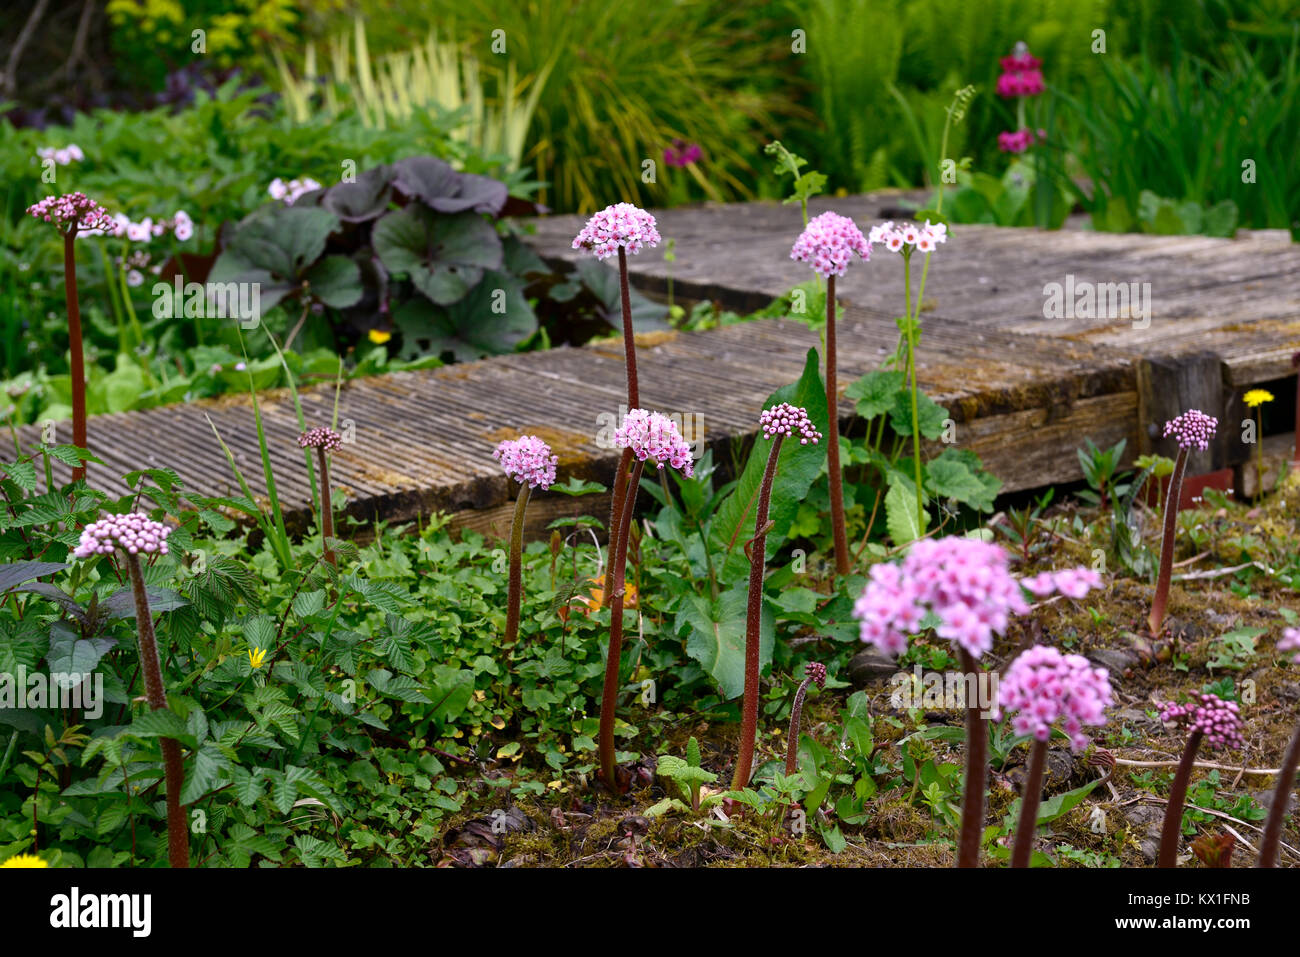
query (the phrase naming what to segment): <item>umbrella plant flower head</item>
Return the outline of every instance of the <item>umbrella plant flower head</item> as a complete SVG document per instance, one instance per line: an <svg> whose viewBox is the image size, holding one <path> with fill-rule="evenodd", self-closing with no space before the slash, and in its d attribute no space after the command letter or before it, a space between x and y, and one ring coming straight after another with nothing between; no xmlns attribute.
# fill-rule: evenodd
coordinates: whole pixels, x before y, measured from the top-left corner
<svg viewBox="0 0 1300 957"><path fill-rule="evenodd" d="M790 726L787 739L787 752L785 770L787 776L793 775L797 769L798 744L800 733L800 726L805 697L810 684L815 684L820 690L825 688L827 673L825 665L818 662L810 662L805 667L805 676L797 688L791 711Z"/></svg>
<svg viewBox="0 0 1300 957"><path fill-rule="evenodd" d="M750 543L749 555L751 563L747 601L744 689L740 745L732 785L737 790L747 786L751 775L758 717L761 646L761 621L763 580L765 573L766 545L771 497L783 440L797 436L801 445L817 444L823 436L814 426L805 409L783 402L761 412L760 423L764 439L772 441L757 499L754 537ZM790 747L797 747L797 717L792 727L795 741ZM802 693L796 699L796 708L802 707Z"/></svg>
<svg viewBox="0 0 1300 957"><path fill-rule="evenodd" d="M1171 476L1166 500L1158 577L1148 622L1153 637L1158 637L1162 628L1171 580L1175 539L1177 531L1176 522L1183 482L1190 453L1194 450L1206 451L1217 430L1217 419L1198 410L1192 409L1166 422L1163 433L1165 437L1174 437L1180 449Z"/></svg>
<svg viewBox="0 0 1300 957"><path fill-rule="evenodd" d="M906 651L909 635L919 630L928 613L937 617L936 634L951 641L968 676L978 675L978 660L992 648L993 637L1004 633L1012 615L1022 615L1030 611L1019 582L1009 573L1009 554L1000 546L975 539L950 536L941 539L923 538L914 542L901 565L880 562L870 568L868 584L852 610L860 622L860 639L892 657ZM984 788L987 772L987 721L978 703L971 700L966 708L967 753L958 867L977 867L984 821ZM1093 579L1081 570L1062 580L1070 587L1091 586Z"/></svg>
<svg viewBox="0 0 1300 957"><path fill-rule="evenodd" d="M839 392L837 382L835 279L846 272L855 255L865 261L870 259L870 243L851 219L829 211L811 219L792 247L790 258L808 265L827 281L825 339L825 382L828 413L828 471L832 530L837 574L846 575L850 572L839 450Z"/></svg>
<svg viewBox="0 0 1300 957"><path fill-rule="evenodd" d="M614 443L616 447L630 450L637 461L654 463L661 470L668 464L690 478L693 474L692 448L684 440L675 422L663 414L642 409L632 409L625 415L621 424L614 432Z"/></svg>
<svg viewBox="0 0 1300 957"><path fill-rule="evenodd" d="M78 546L72 551L76 558L83 559L98 555L122 555L126 565L134 598L140 668L144 681L147 699L151 710L167 709L167 701L155 631L140 559L142 555L152 558L168 553L167 540L170 528L137 512L108 516L84 526ZM166 793L169 861L172 867L189 867L188 824L180 803L183 781L183 764L179 744L174 738L160 738Z"/></svg>
<svg viewBox="0 0 1300 957"><path fill-rule="evenodd" d="M1011 863L1014 868L1029 866L1042 789L1042 778L1052 728L1057 725L1069 738L1072 751L1079 752L1088 746L1089 739L1082 729L1086 726L1099 726L1106 723L1105 709L1114 703L1107 670L1093 667L1083 656L1063 654L1055 648L1040 645L1032 647L1017 657L1003 675L998 687L993 718L1000 720L1004 710L1015 713L1011 727L1016 734L1031 736L1033 742Z"/></svg>
<svg viewBox="0 0 1300 957"><path fill-rule="evenodd" d="M1275 867L1282 832L1283 820L1292 803L1291 798L1297 771L1300 767L1300 725L1297 725L1283 759L1260 846L1259 867ZM1289 655L1292 664L1300 665L1300 628L1286 628L1276 647L1277 653Z"/></svg>
<svg viewBox="0 0 1300 957"><path fill-rule="evenodd" d="M317 452L317 463L320 473L320 510L324 560L331 565L337 565L336 554L329 542L334 536L331 486L327 453L336 450L342 443L342 436L330 427L316 427L303 432L298 439L299 447L305 450L314 448Z"/></svg>
<svg viewBox="0 0 1300 957"><path fill-rule="evenodd" d="M64 281L70 345L70 369L73 429L73 446L86 449L86 379L79 303L76 281L75 241L78 233L101 233L114 229L114 219L100 204L80 192L46 198L28 207L27 213L37 219L54 225L64 236ZM84 461L72 470L73 482L85 478Z"/></svg>
<svg viewBox="0 0 1300 957"><path fill-rule="evenodd" d="M623 248L628 254L636 254L646 245L656 247L661 239L654 216L630 203L619 203L607 207L593 215L572 242L572 249L589 252L601 261Z"/></svg>
<svg viewBox="0 0 1300 957"><path fill-rule="evenodd" d="M533 435L525 435L513 440L501 441L492 455L501 465L509 479L520 483L511 530L507 620L504 643L513 644L517 638L522 598L522 543L525 512L532 490L538 488L546 491L555 480L558 458L541 438Z"/></svg>
<svg viewBox="0 0 1300 957"><path fill-rule="evenodd" d="M1202 740L1217 749L1237 749L1244 746L1245 740L1241 732L1242 725L1238 703L1224 700L1211 693L1200 693L1184 704L1169 702L1162 707L1160 716L1163 723L1180 725L1186 728L1189 736L1172 784L1163 823L1158 866L1164 868L1175 867L1184 804L1192 770Z"/></svg>

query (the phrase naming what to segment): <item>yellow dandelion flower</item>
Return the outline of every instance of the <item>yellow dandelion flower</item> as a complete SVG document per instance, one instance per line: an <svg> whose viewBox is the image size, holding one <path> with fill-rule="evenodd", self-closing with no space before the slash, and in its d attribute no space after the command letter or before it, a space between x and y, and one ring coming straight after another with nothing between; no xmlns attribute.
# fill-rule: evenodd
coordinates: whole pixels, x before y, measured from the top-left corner
<svg viewBox="0 0 1300 957"><path fill-rule="evenodd" d="M29 854L18 854L8 859L0 864L0 868L48 868L49 864L38 856Z"/></svg>
<svg viewBox="0 0 1300 957"><path fill-rule="evenodd" d="M249 648L248 655L251 667L255 670L260 669L264 662L267 653L265 649L257 648Z"/></svg>
<svg viewBox="0 0 1300 957"><path fill-rule="evenodd" d="M367 334L370 342L377 345L386 343L391 339L392 335L390 332L377 329L370 329Z"/></svg>
<svg viewBox="0 0 1300 957"><path fill-rule="evenodd" d="M1253 389L1246 392L1243 398L1245 404L1249 407L1254 408L1274 400L1273 394L1266 390L1262 389Z"/></svg>

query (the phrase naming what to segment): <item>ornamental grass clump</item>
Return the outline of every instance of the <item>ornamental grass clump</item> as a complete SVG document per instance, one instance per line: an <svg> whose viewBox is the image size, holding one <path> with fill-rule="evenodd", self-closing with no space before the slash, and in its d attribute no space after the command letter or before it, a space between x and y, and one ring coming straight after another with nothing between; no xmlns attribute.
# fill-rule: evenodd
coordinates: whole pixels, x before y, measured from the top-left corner
<svg viewBox="0 0 1300 957"><path fill-rule="evenodd" d="M760 421L763 437L772 441L757 501L755 530L750 549L751 564L747 602L745 676L740 744L732 786L736 791L747 786L751 774L758 718L761 635L761 617L766 544L771 496L783 440L796 437L801 445L817 444L823 436L813 425L805 409L784 402L760 413Z"/></svg>
<svg viewBox="0 0 1300 957"><path fill-rule="evenodd" d="M1207 450L1217 428L1217 419L1198 410L1192 409L1167 422L1163 433L1165 437L1174 436L1178 442L1179 450L1167 492L1163 528L1163 534L1157 583L1148 622L1152 637L1158 637L1162 630L1170 585L1177 526L1177 517L1184 477L1190 452L1193 448L1203 451Z"/></svg>
<svg viewBox="0 0 1300 957"><path fill-rule="evenodd" d="M616 777L614 730L623 629L626 559L636 493L644 466L648 461L661 470L669 465L688 477L694 475L691 447L684 441L676 424L664 414L633 407L627 414L614 436L615 446L624 450L632 464L627 484L626 501L619 511L617 526L611 528L609 589L607 593L611 611L610 634L601 706L598 746L602 780L614 791L625 790Z"/></svg>
<svg viewBox="0 0 1300 957"><path fill-rule="evenodd" d="M1259 867L1274 867L1281 838L1283 820L1294 790L1297 771L1300 767L1300 724L1292 737L1285 754L1261 841L1259 861ZM1287 628L1277 646L1277 652L1292 655L1291 662L1300 666L1300 628Z"/></svg>
<svg viewBox="0 0 1300 957"><path fill-rule="evenodd" d="M141 565L142 557L149 560L168 553L167 539L171 529L138 513L110 516L87 525L82 531L79 543L73 553L76 558L85 559L97 555L115 557L120 554L126 565L134 599L140 662L149 708L155 711L168 708L153 620ZM163 758L168 830L168 854L171 867L189 867L189 848L187 824L180 802L183 780L183 765L179 743L173 738L159 738Z"/></svg>
<svg viewBox="0 0 1300 957"><path fill-rule="evenodd" d="M1084 726L1099 726L1106 723L1105 709L1114 702L1106 669L1092 667L1083 656L1063 654L1055 648L1040 645L1032 647L1017 657L1000 679L994 718L1000 721L1003 710L1014 713L1011 724L1015 734L1029 736L1033 741L1011 861L1012 867L1029 867L1042 790L1043 771L1052 730L1055 725L1069 738L1071 750L1077 753L1087 747L1089 739L1083 732Z"/></svg>
<svg viewBox="0 0 1300 957"><path fill-rule="evenodd" d="M661 240L654 216L629 203L619 203L608 207L592 216L572 242L572 249L588 252L601 261L616 253L618 257L622 324L627 384L627 407L629 411L640 407L634 332L632 323L627 254L637 254L644 246L656 247ZM625 448L617 470L612 491L611 516L609 527L611 549L616 528L620 525L622 511L632 485L628 480L631 463L631 452ZM613 566L606 571L603 593L607 604L612 598Z"/></svg>
<svg viewBox="0 0 1300 957"><path fill-rule="evenodd" d="M517 638L522 598L522 546L525 510L532 490L536 488L548 489L555 480L558 457L552 454L551 448L538 436L526 435L514 440L502 441L493 452L493 456L501 465L509 479L520 483L511 530L507 620L504 644L513 644Z"/></svg>
<svg viewBox="0 0 1300 957"><path fill-rule="evenodd" d="M320 474L320 523L322 531L324 560L331 565L337 565L337 559L329 540L334 539L334 531L330 479L327 454L340 446L342 441L340 434L328 427L317 427L301 434L297 442L302 449L314 448L317 452L317 461Z"/></svg>
<svg viewBox="0 0 1300 957"><path fill-rule="evenodd" d="M79 192L46 198L28 207L27 213L35 218L54 225L64 237L64 281L70 345L70 378L73 419L73 445L82 449L87 448L86 411L86 381L80 312L76 278L75 241L78 232L105 231L113 229L113 219L103 207ZM85 479L86 471L84 458L82 464L72 470L72 481Z"/></svg>
<svg viewBox="0 0 1300 957"><path fill-rule="evenodd" d="M791 259L807 264L819 275L827 280L825 343L825 381L828 413L828 464L832 530L837 574L846 576L850 570L847 542L839 450L837 366L836 358L835 293L835 277L844 275L855 254L865 261L870 259L870 245L851 219L832 212L825 212L810 220L792 248Z"/></svg>
<svg viewBox="0 0 1300 957"><path fill-rule="evenodd" d="M1184 805L1191 774L1199 748L1203 742L1216 749L1236 749L1245 745L1237 702L1226 701L1211 693L1200 693L1184 705L1170 702L1163 705L1160 717L1163 723L1184 725L1189 735L1171 787L1162 828L1158 867L1171 868L1175 866Z"/></svg>
<svg viewBox="0 0 1300 957"><path fill-rule="evenodd" d="M886 655L898 656L907 650L909 635L917 633L928 613L937 617L936 634L951 641L957 652L969 687L976 687L981 669L977 661L992 648L994 636L1005 633L1012 615L1024 615L1030 610L1018 581L1009 573L1009 555L1002 547L975 539L948 537L938 540L921 538L912 545L901 565L881 562L870 569L868 585L855 604L854 616L860 620L860 638ZM968 700L966 719L967 749L961 830L956 861L960 867L978 867L983 826L988 737L987 720L977 700ZM1086 568L1057 573L1070 588L1094 587L1101 578Z"/></svg>

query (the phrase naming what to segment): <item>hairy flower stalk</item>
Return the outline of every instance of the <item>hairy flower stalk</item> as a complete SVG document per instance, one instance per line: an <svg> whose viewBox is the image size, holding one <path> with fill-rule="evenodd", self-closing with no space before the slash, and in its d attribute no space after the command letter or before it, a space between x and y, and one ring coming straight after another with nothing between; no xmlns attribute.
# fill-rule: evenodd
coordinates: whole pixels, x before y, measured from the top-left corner
<svg viewBox="0 0 1300 957"><path fill-rule="evenodd" d="M335 537L334 532L331 490L327 453L341 446L341 436L331 428L319 427L306 431L300 435L298 442L301 448L316 448L318 456L318 466L320 474L320 521L322 532L324 560L332 565L337 565L336 555L329 541Z"/></svg>
<svg viewBox="0 0 1300 957"><path fill-rule="evenodd" d="M1282 830L1283 821L1294 790L1297 771L1300 767L1300 725L1298 725L1285 753L1260 845L1259 866L1267 868L1275 866ZM1277 646L1278 651L1284 653L1295 653L1291 660L1295 664L1300 664L1300 628L1287 628Z"/></svg>
<svg viewBox="0 0 1300 957"><path fill-rule="evenodd" d="M49 197L29 207L26 211L35 218L55 225L62 234L64 241L64 281L70 345L70 371L73 420L73 444L80 449L87 448L86 409L86 383L81 323L76 277L75 240L79 231L102 231L112 229L113 219L102 206L79 192L54 197ZM72 470L72 481L85 479L86 470L83 458L82 464Z"/></svg>
<svg viewBox="0 0 1300 957"><path fill-rule="evenodd" d="M1070 740L1071 751L1078 752L1087 747L1089 740L1082 730L1085 725L1101 725L1106 722L1105 709L1114 702L1106 669L1093 668L1083 656L1062 654L1058 649L1040 645L1031 648L1017 657L1007 670L999 685L995 716L999 721L1003 710L1015 712L1011 727L1017 735L1028 735L1034 738L1011 862L1012 867L1029 867L1042 792L1043 770L1053 725L1059 721Z"/></svg>
<svg viewBox="0 0 1300 957"><path fill-rule="evenodd" d="M805 409L784 402L762 412L760 422L764 438L773 440L760 488L756 511L755 534L750 545L751 564L747 602L745 676L741 731L738 756L732 784L733 789L738 790L747 786L751 775L758 717L761 632L761 615L766 543L771 495L783 440L798 433L800 444L817 444L823 436L813 426Z"/></svg>
<svg viewBox="0 0 1300 957"><path fill-rule="evenodd" d="M870 259L870 245L852 220L832 212L826 212L810 220L792 248L791 259L809 264L816 273L827 280L825 346L825 381L828 415L827 454L833 537L837 574L846 575L850 573L839 450L837 366L836 361L836 320L835 277L843 275L855 254L865 261Z"/></svg>
<svg viewBox="0 0 1300 957"><path fill-rule="evenodd" d="M598 746L602 780L614 791L623 790L616 774L614 732L622 646L626 559L637 489L645 463L650 462L660 469L670 465L689 477L694 474L691 451L674 422L660 413L634 408L629 411L614 436L615 446L627 450L633 462L618 523L611 529L609 594L611 623L601 707Z"/></svg>
<svg viewBox="0 0 1300 957"><path fill-rule="evenodd" d="M1166 498L1159 572L1148 622L1152 637L1158 637L1162 629L1169 592L1177 527L1177 518L1182 486L1190 451L1193 447L1205 452L1217 428L1217 420L1194 408L1167 422L1164 429L1164 437L1175 436L1180 448L1171 477Z"/></svg>
<svg viewBox="0 0 1300 957"><path fill-rule="evenodd" d="M794 774L797 769L798 743L800 734L801 717L807 690L810 684L816 684L820 690L825 687L826 671L825 665L813 662L806 665L804 678L798 687L792 706L790 725L787 743L787 752L785 766L785 774L789 776Z"/></svg>
<svg viewBox="0 0 1300 957"><path fill-rule="evenodd" d="M138 513L111 516L89 524L83 530L73 556L84 559L96 554L111 555L121 552L125 560L134 598L141 670L144 679L147 701L152 711L166 709L168 705L161 672L161 666L152 616L139 556L151 557L168 553L167 539L171 529ZM168 830L168 854L171 867L185 868L189 866L188 826L180 802L183 780L183 765L179 743L173 738L159 738L163 758Z"/></svg>
<svg viewBox="0 0 1300 957"><path fill-rule="evenodd" d="M512 441L502 441L492 454L501 464L509 479L520 483L511 530L507 620L504 644L511 645L517 640L522 596L522 546L525 512L532 489L539 488L546 490L555 480L557 458L547 444L537 436L526 435Z"/></svg>
<svg viewBox="0 0 1300 957"><path fill-rule="evenodd" d="M1023 615L1029 611L1020 583L1009 572L1009 554L999 546L974 539L951 537L940 539L920 539L913 544L901 565L882 562L871 567L867 587L854 605L854 616L860 620L860 638L885 654L896 657L907 650L908 636L921 630L921 622L929 612L938 617L937 636L948 639L957 650L968 688L978 687L979 658L992 649L994 635L1004 635L1012 614ZM967 702L967 749L962 819L957 858L958 867L978 867L984 823L988 736L987 722L978 699ZM1099 575L1089 569L1079 568L1054 573L1033 583L1044 593L1055 589L1076 598L1101 584Z"/></svg>
<svg viewBox="0 0 1300 957"><path fill-rule="evenodd" d="M1175 868L1184 805L1191 774L1200 745L1204 741L1216 748L1236 749L1244 745L1238 706L1235 702L1225 701L1213 694L1202 693L1186 704L1167 703L1162 709L1161 720L1166 723L1184 725L1190 733L1172 784L1163 823L1160 848L1157 866L1161 868Z"/></svg>
<svg viewBox="0 0 1300 957"><path fill-rule="evenodd" d="M599 260L604 260L617 251L619 267L620 293L628 395L626 407L630 410L640 408L634 332L632 324L627 254L637 254L646 244L654 248L661 240L654 216L629 203L619 203L608 207L592 216L573 241L572 248L589 252ZM631 456L625 451L621 459L613 484L609 530L611 552L614 545L615 530L619 527L626 499L634 485L628 481L631 464ZM612 603L614 571L612 565L606 571L604 586L604 602Z"/></svg>

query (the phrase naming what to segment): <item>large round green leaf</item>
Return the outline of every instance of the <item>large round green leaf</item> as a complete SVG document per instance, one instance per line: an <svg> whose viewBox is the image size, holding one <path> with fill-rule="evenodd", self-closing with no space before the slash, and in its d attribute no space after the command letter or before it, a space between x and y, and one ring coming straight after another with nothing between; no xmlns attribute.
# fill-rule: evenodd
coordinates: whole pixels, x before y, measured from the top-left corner
<svg viewBox="0 0 1300 957"><path fill-rule="evenodd" d="M374 250L390 274L406 274L419 291L439 305L449 305L462 299L482 279L484 270L501 268L503 255L502 243L492 224L476 213L463 213L452 216L438 216L413 204L384 215L375 225L372 236Z"/></svg>

